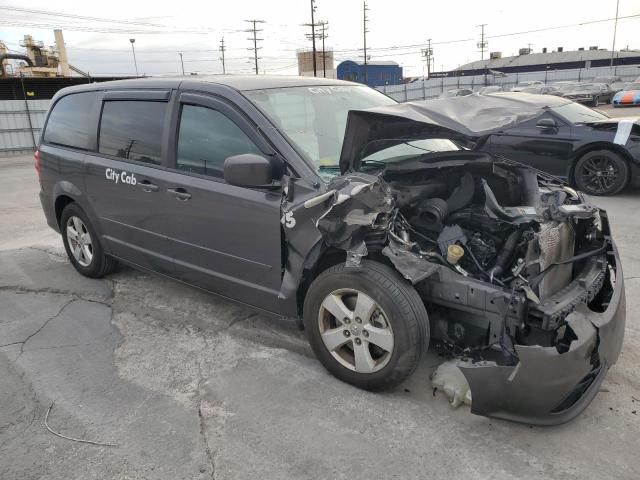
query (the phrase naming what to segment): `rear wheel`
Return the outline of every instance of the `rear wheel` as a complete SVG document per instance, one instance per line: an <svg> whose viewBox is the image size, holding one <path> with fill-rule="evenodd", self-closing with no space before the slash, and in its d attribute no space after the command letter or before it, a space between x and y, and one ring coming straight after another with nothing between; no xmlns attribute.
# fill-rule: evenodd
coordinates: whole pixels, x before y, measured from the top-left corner
<svg viewBox="0 0 640 480"><path fill-rule="evenodd" d="M116 260L105 254L95 230L84 211L76 203L71 203L64 208L61 217L60 224L65 250L72 264L80 274L93 278L100 278L114 271L117 265Z"/></svg>
<svg viewBox="0 0 640 480"><path fill-rule="evenodd" d="M617 193L625 187L629 178L629 168L627 163L621 156L614 152L607 150L595 150L587 153L580 158L576 164L574 174L575 182L579 189L588 194L598 196L613 195Z"/></svg>
<svg viewBox="0 0 640 480"><path fill-rule="evenodd" d="M304 305L304 324L312 349L325 368L339 379L364 389L377 390L393 387L403 381L414 371L429 340L429 329L426 309L415 289L394 270L387 266L373 261L363 261L359 267L334 266L317 277L308 289Z"/></svg>

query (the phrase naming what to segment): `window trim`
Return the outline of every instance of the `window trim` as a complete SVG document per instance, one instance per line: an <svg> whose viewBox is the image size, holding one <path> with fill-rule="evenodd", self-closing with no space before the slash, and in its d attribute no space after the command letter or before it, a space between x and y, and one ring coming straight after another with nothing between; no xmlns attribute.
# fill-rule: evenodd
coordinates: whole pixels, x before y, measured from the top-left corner
<svg viewBox="0 0 640 480"><path fill-rule="evenodd" d="M99 103L99 109L97 127L95 131L94 147L90 154L99 156L103 158L110 159L136 165L165 170L167 169L167 156L165 139L169 132L168 130L171 116L172 106L171 99L176 95L172 95L172 91L168 91L168 96L166 100L159 100L157 94L155 99L145 98L140 94L146 92L138 89L137 91L113 91L119 95L113 96L108 95L111 91L106 91ZM126 102L133 101L155 103L166 103L165 113L160 141L160 162L159 164L124 158L104 153L99 151L99 143L104 107L107 102ZM152 94L158 92L150 91ZM154 95L149 96L154 98Z"/></svg>
<svg viewBox="0 0 640 480"><path fill-rule="evenodd" d="M220 112L236 125L255 145L265 157L281 158L260 134L258 126L251 122L241 110L231 103L218 96L192 91L184 91L175 96L175 101L173 107L173 113L169 127L173 133L167 143L167 170L175 173L229 185L223 178L184 170L177 168L177 152L180 129L180 123L183 105L189 105L206 108Z"/></svg>

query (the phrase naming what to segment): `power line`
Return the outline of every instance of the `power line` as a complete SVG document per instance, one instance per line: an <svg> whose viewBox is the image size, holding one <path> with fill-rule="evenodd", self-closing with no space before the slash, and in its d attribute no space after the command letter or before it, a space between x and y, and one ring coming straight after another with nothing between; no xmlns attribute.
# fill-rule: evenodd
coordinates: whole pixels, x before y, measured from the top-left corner
<svg viewBox="0 0 640 480"><path fill-rule="evenodd" d="M112 34L129 34L144 35L149 34L153 35L178 34L188 34L201 35L209 33L205 31L183 30L145 30L126 28L117 28L90 26L86 26L74 24L54 23L43 23L27 22L11 20L3 20L3 26L28 28L49 29L62 28L71 31Z"/></svg>
<svg viewBox="0 0 640 480"><path fill-rule="evenodd" d="M127 20L114 19L77 15L75 14L61 13L43 10L37 10L6 6L0 6L0 9L23 13L66 18L83 20L104 22L105 23L116 23L130 25L169 28L169 26L165 24L159 24Z"/></svg>
<svg viewBox="0 0 640 480"><path fill-rule="evenodd" d="M501 38L505 37L514 36L532 33L536 33L553 30L582 26L599 23L615 21L615 18L609 18L593 20L571 24L521 31L492 35L485 35L485 39ZM414 48L423 48L427 47L427 43L420 43L418 44L412 44L383 47L378 47L368 48L368 50L377 51L383 51L400 50ZM464 38L432 42L431 45L444 45L474 41L476 39L471 37L469 38ZM356 53L362 51L362 48L354 49L333 49L337 53ZM640 14L632 14L634 15L619 16L618 20L638 18Z"/></svg>
<svg viewBox="0 0 640 480"><path fill-rule="evenodd" d="M260 23L266 23L262 20L258 20L252 19L254 20L245 20L245 22L252 24L252 28L244 31L248 32L252 32L254 37L247 39L253 42L253 48L249 48L248 50L254 50L254 55L255 73L257 76L259 72L258 67L258 50L262 48L257 46L257 42L264 40L261 38L257 38L257 33L263 31L262 29L257 29L256 25Z"/></svg>

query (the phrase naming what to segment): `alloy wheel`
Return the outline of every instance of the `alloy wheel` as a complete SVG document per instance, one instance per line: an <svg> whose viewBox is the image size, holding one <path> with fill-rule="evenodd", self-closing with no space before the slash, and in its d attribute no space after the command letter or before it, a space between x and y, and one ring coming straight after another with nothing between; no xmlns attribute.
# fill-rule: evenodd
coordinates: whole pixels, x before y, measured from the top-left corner
<svg viewBox="0 0 640 480"><path fill-rule="evenodd" d="M370 297L364 293L354 289L340 289L332 292L324 299L320 307L318 318L320 334L325 347L337 361L345 367L355 372L368 374L376 372L385 367L392 356L394 345L394 335L387 316L380 306Z"/></svg>
<svg viewBox="0 0 640 480"><path fill-rule="evenodd" d="M594 157L589 159L583 164L580 172L580 176L583 184L589 193L602 194L609 192L615 185L618 179L620 173L618 168L614 162L610 159L605 157Z"/></svg>
<svg viewBox="0 0 640 480"><path fill-rule="evenodd" d="M91 263L94 251L90 234L84 222L78 216L71 216L67 221L66 230L66 234L70 250L76 261L83 267L88 267Z"/></svg>

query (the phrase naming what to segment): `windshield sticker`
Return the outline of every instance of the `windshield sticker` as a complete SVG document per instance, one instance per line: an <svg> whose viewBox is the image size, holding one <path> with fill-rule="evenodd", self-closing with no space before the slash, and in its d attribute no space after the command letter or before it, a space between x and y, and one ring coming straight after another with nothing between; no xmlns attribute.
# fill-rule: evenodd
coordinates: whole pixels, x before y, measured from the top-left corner
<svg viewBox="0 0 640 480"><path fill-rule="evenodd" d="M619 121L617 131L613 143L620 145L625 145L630 135L634 122L634 120L624 119Z"/></svg>
<svg viewBox="0 0 640 480"><path fill-rule="evenodd" d="M308 90L311 94L318 95L330 95L336 93L350 92L350 87L340 86L323 86L321 87L309 87Z"/></svg>

